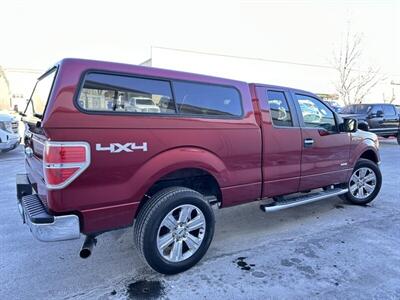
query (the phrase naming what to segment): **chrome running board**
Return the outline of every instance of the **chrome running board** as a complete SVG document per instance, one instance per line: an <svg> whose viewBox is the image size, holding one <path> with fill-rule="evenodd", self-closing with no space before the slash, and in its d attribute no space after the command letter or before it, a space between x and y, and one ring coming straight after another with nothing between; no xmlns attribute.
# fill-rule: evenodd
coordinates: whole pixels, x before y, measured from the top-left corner
<svg viewBox="0 0 400 300"><path fill-rule="evenodd" d="M264 204L260 205L260 209L266 212L271 212L293 207L329 198L347 193L349 189L336 188L328 190L314 193L284 200L278 201L268 204Z"/></svg>

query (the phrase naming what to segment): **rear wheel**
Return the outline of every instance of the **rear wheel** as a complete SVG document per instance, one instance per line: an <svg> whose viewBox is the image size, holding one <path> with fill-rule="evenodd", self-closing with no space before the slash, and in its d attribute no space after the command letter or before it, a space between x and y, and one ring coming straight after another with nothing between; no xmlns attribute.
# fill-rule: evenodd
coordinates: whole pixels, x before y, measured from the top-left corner
<svg viewBox="0 0 400 300"><path fill-rule="evenodd" d="M360 159L356 164L349 181L347 185L348 191L347 193L343 195L343 198L354 204L363 205L368 203L372 201L376 197L380 190L382 181L382 178L380 170L376 163L366 159Z"/></svg>
<svg viewBox="0 0 400 300"><path fill-rule="evenodd" d="M175 274L186 270L195 265L204 255L208 249L212 239L214 231L214 215L211 207L201 194L191 189L180 187L171 187L163 190L154 195L143 207L140 212L135 223L135 231L136 245L141 255L148 264L155 270L164 274Z"/></svg>

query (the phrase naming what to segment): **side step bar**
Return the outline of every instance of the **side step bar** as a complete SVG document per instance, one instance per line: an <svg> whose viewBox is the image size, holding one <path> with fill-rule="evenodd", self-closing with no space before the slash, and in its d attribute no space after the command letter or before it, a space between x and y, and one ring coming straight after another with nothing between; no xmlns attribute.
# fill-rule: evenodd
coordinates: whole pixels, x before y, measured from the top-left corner
<svg viewBox="0 0 400 300"><path fill-rule="evenodd" d="M349 189L336 188L325 191L323 191L302 196L274 202L273 203L260 205L260 209L265 212L271 212L280 210L297 206L317 201L332 197L341 195L347 193Z"/></svg>

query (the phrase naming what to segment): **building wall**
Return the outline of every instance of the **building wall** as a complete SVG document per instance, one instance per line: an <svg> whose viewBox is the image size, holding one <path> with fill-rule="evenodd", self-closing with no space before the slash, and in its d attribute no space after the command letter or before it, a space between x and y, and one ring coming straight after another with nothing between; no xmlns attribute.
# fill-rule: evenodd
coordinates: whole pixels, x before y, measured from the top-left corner
<svg viewBox="0 0 400 300"><path fill-rule="evenodd" d="M9 109L10 105L10 94L9 83L5 73L1 66L0 67L0 110L3 109Z"/></svg>
<svg viewBox="0 0 400 300"><path fill-rule="evenodd" d="M30 96L37 79L43 72L42 70L37 70L10 68L5 68L5 72L8 79L9 85L9 94L10 92L8 103L11 103L10 107L12 110L16 104L19 110L23 110L26 106L26 101Z"/></svg>
<svg viewBox="0 0 400 300"><path fill-rule="evenodd" d="M146 61L146 65L157 67L223 77L240 80L248 82L256 82L293 87L311 91L318 94L335 94L336 92L334 85L337 77L336 71L332 68L328 66L321 66L310 64L301 64L293 62L277 61L266 60L262 58L256 59L244 58L221 55L211 54L182 50L153 47L151 61ZM390 81L400 82L400 76L389 76L366 97L366 102L383 102L383 97L389 100L392 96L393 90L397 98L396 103L400 104L400 85L390 85Z"/></svg>

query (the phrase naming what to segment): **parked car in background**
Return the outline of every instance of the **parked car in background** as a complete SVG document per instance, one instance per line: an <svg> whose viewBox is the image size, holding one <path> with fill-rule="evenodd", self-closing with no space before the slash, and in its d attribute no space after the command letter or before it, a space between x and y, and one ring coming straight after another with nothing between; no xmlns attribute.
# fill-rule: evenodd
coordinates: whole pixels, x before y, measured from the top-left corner
<svg viewBox="0 0 400 300"><path fill-rule="evenodd" d="M0 112L0 152L7 152L14 149L19 145L20 141L20 137L18 133L18 122L16 118L10 114L5 112Z"/></svg>
<svg viewBox="0 0 400 300"><path fill-rule="evenodd" d="M343 107L344 106L337 101L333 100L324 100L324 102L328 104L335 112L340 113Z"/></svg>
<svg viewBox="0 0 400 300"><path fill-rule="evenodd" d="M391 104L379 103L374 104L355 104L346 106L342 109L341 114L342 117L349 117L354 118L358 120L358 125L359 129L372 132L382 137L397 137L398 144L400 144L400 115L398 110L395 105Z"/></svg>
<svg viewBox="0 0 400 300"><path fill-rule="evenodd" d="M134 98L129 99L125 105L125 109L126 111L135 112L148 112L159 113L160 111L160 107L155 104L151 98L141 97L132 97Z"/></svg>
<svg viewBox="0 0 400 300"><path fill-rule="evenodd" d="M305 122L319 122L323 119L323 114L319 108L315 105L315 103L307 99L301 99L303 100L299 101L299 105L302 111L303 117Z"/></svg>

